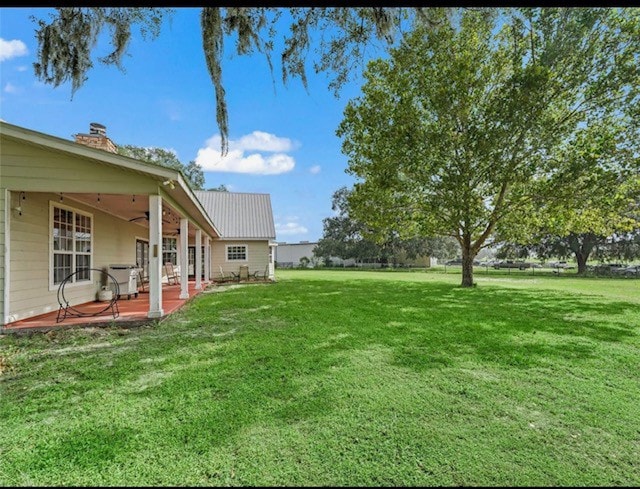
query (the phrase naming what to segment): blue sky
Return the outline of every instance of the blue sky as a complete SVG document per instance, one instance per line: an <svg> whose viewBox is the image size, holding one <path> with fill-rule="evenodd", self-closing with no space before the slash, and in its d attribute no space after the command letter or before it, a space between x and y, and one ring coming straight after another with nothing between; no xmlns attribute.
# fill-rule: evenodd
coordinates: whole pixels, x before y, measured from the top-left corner
<svg viewBox="0 0 640 489"><path fill-rule="evenodd" d="M228 161L219 161L219 132L216 124L214 90L207 72L201 45L199 8L178 8L156 40L143 40L135 29L123 63L124 73L115 67L105 67L96 61L85 83L71 99L70 83L56 88L36 80L32 66L36 54L35 23L28 17L46 18L49 8L0 8L0 118L7 122L70 140L75 133L88 133L90 121L107 126L107 134L116 144L173 149L184 164L194 159L204 168L207 188L225 184L231 191L270 193L276 227L276 239L281 242L315 241L322 237L322 219L331 216L331 194L342 185L352 186L354 179L345 173L347 158L340 152L341 142L335 133L347 101L359 94L359 79L344 87L337 99L329 89L327 76L308 70L309 92L305 91L300 80L294 79L282 85L278 52L273 55L274 72L272 77L263 54L246 57L225 57L223 79L228 101L230 149ZM107 54L108 44L99 41L96 55ZM231 52L231 40L225 51Z"/></svg>

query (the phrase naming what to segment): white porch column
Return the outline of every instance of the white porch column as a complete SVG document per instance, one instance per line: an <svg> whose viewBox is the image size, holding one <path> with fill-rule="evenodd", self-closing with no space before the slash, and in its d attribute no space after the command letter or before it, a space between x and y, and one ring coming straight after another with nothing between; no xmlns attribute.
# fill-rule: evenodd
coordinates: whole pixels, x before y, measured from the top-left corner
<svg viewBox="0 0 640 489"><path fill-rule="evenodd" d="M149 195L149 246L150 250L149 265L149 307L148 318L158 318L163 316L164 312L162 308L162 198L158 195Z"/></svg>
<svg viewBox="0 0 640 489"><path fill-rule="evenodd" d="M205 255L205 281L210 284L211 281L211 264L210 259L211 261L210 246L210 239L207 235L205 238L205 249L204 247Z"/></svg>
<svg viewBox="0 0 640 489"><path fill-rule="evenodd" d="M269 246L269 257L268 278L272 280L276 279L275 278L275 268L274 263L276 251L276 249L275 245L271 244Z"/></svg>
<svg viewBox="0 0 640 489"><path fill-rule="evenodd" d="M202 233L201 229L196 229L195 234L195 290L202 290Z"/></svg>
<svg viewBox="0 0 640 489"><path fill-rule="evenodd" d="M179 256L180 276L181 290L179 298L182 299L189 299L188 284L188 219L184 218L181 218L180 223L180 245Z"/></svg>

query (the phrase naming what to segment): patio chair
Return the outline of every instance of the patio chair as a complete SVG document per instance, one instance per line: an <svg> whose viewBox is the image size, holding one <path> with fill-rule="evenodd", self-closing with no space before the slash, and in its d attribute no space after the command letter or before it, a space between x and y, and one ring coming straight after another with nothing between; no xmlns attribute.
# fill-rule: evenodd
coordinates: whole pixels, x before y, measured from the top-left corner
<svg viewBox="0 0 640 489"><path fill-rule="evenodd" d="M169 285L176 285L180 283L180 279L178 274L177 274L173 264L170 262L166 262L164 266L167 277L167 280Z"/></svg>
<svg viewBox="0 0 640 489"><path fill-rule="evenodd" d="M239 275L234 273L234 272L225 273L224 269L220 266L219 265L220 275L220 280L224 282L235 280L239 277Z"/></svg>
<svg viewBox="0 0 640 489"><path fill-rule="evenodd" d="M266 281L268 277L269 273L269 265L267 264L263 272L256 270L252 275L254 279L262 279Z"/></svg>
<svg viewBox="0 0 640 489"><path fill-rule="evenodd" d="M239 271L238 277L238 281L243 280L248 280L249 278L249 270L247 265L242 265L244 266L240 266Z"/></svg>
<svg viewBox="0 0 640 489"><path fill-rule="evenodd" d="M139 267L138 272L138 277L137 282L141 290L141 292L145 292L145 285L149 283L149 278L144 269Z"/></svg>

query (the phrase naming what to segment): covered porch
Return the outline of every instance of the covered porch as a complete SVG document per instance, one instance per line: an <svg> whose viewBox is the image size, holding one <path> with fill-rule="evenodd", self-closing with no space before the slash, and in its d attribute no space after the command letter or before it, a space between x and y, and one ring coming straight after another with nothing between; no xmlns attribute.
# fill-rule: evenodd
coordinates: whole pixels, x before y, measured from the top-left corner
<svg viewBox="0 0 640 489"><path fill-rule="evenodd" d="M139 292L137 297L133 296L129 299L122 297L116 302L119 313L115 319L110 309L96 316L76 317L69 316L57 323L58 310L14 322L5 326L4 333L24 333L32 331L46 331L59 328L76 327L121 326L125 327L142 325L153 321L148 318L149 304L149 295L148 290ZM164 318L180 309L186 302L206 289L207 285L197 290L195 281L188 281L189 298L180 298L182 289L180 284L171 285L163 283L162 290L162 308L164 312ZM74 306L79 311L89 314L103 310L106 303L93 301Z"/></svg>
<svg viewBox="0 0 640 489"><path fill-rule="evenodd" d="M147 318L158 318L167 314L164 297L165 290L177 291L178 298L183 301L193 295L193 291L199 292L212 280L211 261L211 240L218 236L214 226L208 226L209 235L205 230L209 219L204 215L204 226L195 221L192 216L202 215L200 207L176 191L176 182L166 179L158 190L158 194L137 195L79 193L67 194L67 197L97 210L96 202L100 203L101 209L120 222L130 223L140 228L142 232L135 232L135 259L124 260L141 272L137 279L143 278L146 285L148 311ZM166 287L177 282L177 288ZM129 255L133 252L131 245L128 250ZM107 263L102 263L102 269L106 268ZM132 244L133 240L130 235L129 240Z"/></svg>
<svg viewBox="0 0 640 489"><path fill-rule="evenodd" d="M55 324L62 288L63 296L71 306L98 310L105 305L95 300L101 287L114 285L112 278L118 282L122 296L118 302L122 321L141 314L139 308L146 308L145 315L149 320L164 317L211 282L211 238L174 199L160 190L157 194L64 193L9 191L7 200L13 208L9 223L9 273L6 277L10 291L5 306L5 330L26 324L35 318L35 324L41 325L40 320ZM113 320L112 315L106 312L95 317L68 318L63 322L69 325ZM141 272L132 282L111 268L125 267ZM136 300L125 300L136 291L136 282L139 286ZM140 293L142 289L140 279L144 279L144 291Z"/></svg>
<svg viewBox="0 0 640 489"><path fill-rule="evenodd" d="M139 307L146 307L146 319L158 319L171 312L173 296L183 302L211 281L211 243L221 236L181 172L2 123L2 181L0 185L0 296L1 317L0 330L13 328L33 318L45 318L58 310L60 288L63 284L65 297L71 305L91 304L105 285L101 272L127 268L143 269L147 292L136 302ZM172 264L172 273L179 271L178 276L168 283L167 262ZM129 317L125 300L120 300L121 317ZM123 286L127 295L132 288L125 279Z"/></svg>

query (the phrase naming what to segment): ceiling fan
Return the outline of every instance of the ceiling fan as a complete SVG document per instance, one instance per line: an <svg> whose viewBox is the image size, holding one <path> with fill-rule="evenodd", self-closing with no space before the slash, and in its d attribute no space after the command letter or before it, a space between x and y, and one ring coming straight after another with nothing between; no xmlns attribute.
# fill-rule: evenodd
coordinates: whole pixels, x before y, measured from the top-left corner
<svg viewBox="0 0 640 489"><path fill-rule="evenodd" d="M142 219L144 219L148 221L149 219L150 214L149 211L144 211L144 215L143 216L139 216L129 219L129 222L133 222ZM170 224L170 221L168 220L163 219L162 222L165 224Z"/></svg>

